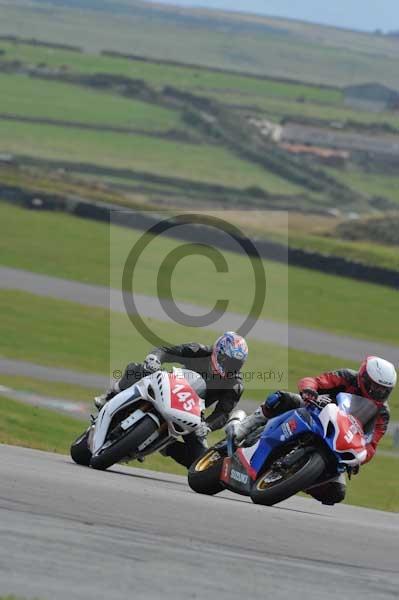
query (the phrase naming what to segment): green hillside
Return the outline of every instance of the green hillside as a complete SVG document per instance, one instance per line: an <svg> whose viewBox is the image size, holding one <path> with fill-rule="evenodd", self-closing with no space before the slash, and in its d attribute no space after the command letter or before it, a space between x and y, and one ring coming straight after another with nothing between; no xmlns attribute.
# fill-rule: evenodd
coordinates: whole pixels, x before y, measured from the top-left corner
<svg viewBox="0 0 399 600"><path fill-rule="evenodd" d="M0 97L0 113L24 117L39 118L101 126L120 127L148 131L166 131L180 125L179 113L175 111L136 100L124 98L113 94L105 93L54 81L44 81L28 77L24 75L12 75L0 74L0 89L4 90Z"/></svg>
<svg viewBox="0 0 399 600"><path fill-rule="evenodd" d="M293 216L309 213L312 217L298 228L291 225L289 239L292 246L351 257L364 263L399 268L395 250L384 246L383 238L365 243L342 244L335 228L352 215L374 214L375 210L395 210L399 204L399 195L395 169L361 162L355 156L342 165L327 166L313 157L295 156L261 134L251 123L253 119L280 122L298 119L311 124L315 121L329 133L332 118L345 131L363 131L369 136L399 125L399 118L394 111L374 112L350 110L345 106L341 89L208 69L141 58L131 58L109 53L103 54L84 53L42 43L0 39L0 154L13 155L18 166L16 171L0 165L0 182L23 188L30 177L33 182L31 190L70 194L142 208L171 207L196 207L250 208L264 210L288 209ZM266 224L262 218L257 225L248 214L248 230L258 235L287 240L287 232ZM314 227L315 214L326 215L318 227Z"/></svg>
<svg viewBox="0 0 399 600"><path fill-rule="evenodd" d="M29 3L25 0L16 0L13 4L2 2L2 18L0 22L0 34L15 34L26 37L34 36L55 42L82 46L92 51L106 48L168 59L269 75L319 83L344 85L356 81L380 81L387 84L398 86L399 78L397 67L398 50L394 40L380 36L339 30L334 28L306 25L301 23L262 17L233 15L215 11L180 9L146 4L136 0L120 2L80 2L51 0Z"/></svg>
<svg viewBox="0 0 399 600"><path fill-rule="evenodd" d="M73 127L69 128L58 126L18 123L0 120L0 152L9 152L19 155L30 155L36 158L57 159L79 163L84 162L104 166L135 169L161 175L190 179L195 181L224 184L239 188L257 185L271 192L286 194L297 192L298 188L271 173L267 173L258 166L238 159L223 148L207 145L193 145L138 135L133 136L107 132L83 131Z"/></svg>

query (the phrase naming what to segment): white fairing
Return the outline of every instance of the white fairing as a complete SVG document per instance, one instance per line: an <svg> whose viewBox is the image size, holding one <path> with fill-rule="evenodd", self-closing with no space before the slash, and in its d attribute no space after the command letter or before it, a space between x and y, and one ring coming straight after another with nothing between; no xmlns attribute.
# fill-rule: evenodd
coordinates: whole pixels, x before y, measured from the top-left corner
<svg viewBox="0 0 399 600"><path fill-rule="evenodd" d="M201 415L195 415L184 409L184 403L178 408L172 406L172 391L170 387L170 382L169 373L163 371L159 371L151 375L142 379L137 385L144 397L152 402L157 410L168 423L169 433L173 436L185 435L194 431L201 422ZM177 379L184 378L182 370L178 368L173 368L173 374ZM201 412L205 408L203 400L201 398ZM151 391L152 389L154 397L152 397Z"/></svg>
<svg viewBox="0 0 399 600"><path fill-rule="evenodd" d="M94 454L99 451L104 443L108 430L110 424L115 414L123 407L128 405L137 399L138 392L136 384L119 393L106 403L100 411L96 421L91 450L93 455ZM142 411L137 412L137 417L142 418L143 414Z"/></svg>
<svg viewBox="0 0 399 600"><path fill-rule="evenodd" d="M96 454L104 444L109 427L115 414L120 410L141 399L151 403L154 407L154 411L144 412L137 407L120 425L129 428L145 416L149 416L160 426L160 418L156 415L161 415L168 424L169 436L176 437L190 433L201 423L201 414L196 415L186 410L183 405L178 409L171 406L171 392L168 372L159 371L144 378L134 385L119 393L103 406L98 415L92 440L91 448L92 454ZM180 369L173 369L173 374L177 377L184 377ZM201 410L204 408L202 400Z"/></svg>
<svg viewBox="0 0 399 600"><path fill-rule="evenodd" d="M362 432L363 444L361 447L349 447L343 451L337 448L337 441L340 435L340 429L339 418L343 416L351 419L354 431L351 432L352 426L348 432L349 437L344 439L350 445L351 438L350 437L353 433L359 434L359 427L358 423L354 418L342 411L340 409L337 405L330 403L324 407L318 416L318 418L323 426L324 434L327 438L327 432L330 422L334 427L335 433L333 442L334 450L339 453L345 452L345 455L352 454L353 458L352 459L341 457L342 462L351 466L355 466L363 463L367 456L367 452L365 446L366 440L364 435Z"/></svg>

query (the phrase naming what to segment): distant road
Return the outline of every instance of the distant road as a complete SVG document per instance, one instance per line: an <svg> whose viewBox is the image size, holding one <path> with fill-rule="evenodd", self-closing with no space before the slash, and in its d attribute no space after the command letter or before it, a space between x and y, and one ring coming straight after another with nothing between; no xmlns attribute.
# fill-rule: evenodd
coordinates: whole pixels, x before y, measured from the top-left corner
<svg viewBox="0 0 399 600"><path fill-rule="evenodd" d="M366 354L380 355L397 364L399 363L399 347L379 342L362 340L298 326L290 325L260 318L248 338L262 342L269 342L281 346L308 352L336 357L346 360L360 361ZM15 289L42 296L79 303L83 305L103 308L122 313L126 312L120 291L102 286L92 285L0 266L0 289ZM173 320L167 315L156 297L135 293L135 301L139 312L142 316L173 324ZM236 329L243 323L243 316L237 313L227 312L212 325L214 331L224 331L230 329ZM204 314L204 307L184 302L178 302L179 307L184 313L197 316Z"/></svg>
<svg viewBox="0 0 399 600"><path fill-rule="evenodd" d="M17 376L22 376L34 378L52 382L64 382L73 385L85 387L93 389L104 389L109 383L109 378L100 374L92 374L55 367L48 367L25 361L8 359L0 357L0 374L5 374Z"/></svg>
<svg viewBox="0 0 399 600"><path fill-rule="evenodd" d="M184 477L139 469L117 466L104 473L76 465L66 456L1 445L0 477L2 484L0 503L0 588L3 595L12 594L19 597L65 600L96 600L101 597L116 600L180 600L184 598L203 600L263 600L268 597L277 600L334 600L338 599L393 600L398 595L399 515L344 505L328 507L306 498L295 497L272 508L253 505L247 498L225 492L215 497L200 496L190 490Z"/></svg>

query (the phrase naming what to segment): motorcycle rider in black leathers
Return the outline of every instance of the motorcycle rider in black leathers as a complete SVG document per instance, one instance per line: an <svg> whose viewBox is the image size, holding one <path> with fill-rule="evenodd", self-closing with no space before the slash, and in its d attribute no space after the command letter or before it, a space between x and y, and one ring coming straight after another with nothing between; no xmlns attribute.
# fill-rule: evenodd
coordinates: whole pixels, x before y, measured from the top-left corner
<svg viewBox="0 0 399 600"><path fill-rule="evenodd" d="M217 404L214 410L193 433L184 436L184 443L177 441L168 446L161 452L165 455L172 457L175 461L188 468L207 448L206 437L209 431L213 431L221 428L226 424L229 415L238 402L243 392L243 383L240 371L248 355L248 348L244 338L233 332L227 332L218 338L213 346L208 346L193 342L172 346L166 346L154 349L146 358L143 363L131 363L127 366L121 379L109 390L101 396L95 398L95 405L100 410L105 403L121 391L126 389L144 377L160 369L164 363L178 363L188 369L197 372L206 382L205 407Z"/></svg>

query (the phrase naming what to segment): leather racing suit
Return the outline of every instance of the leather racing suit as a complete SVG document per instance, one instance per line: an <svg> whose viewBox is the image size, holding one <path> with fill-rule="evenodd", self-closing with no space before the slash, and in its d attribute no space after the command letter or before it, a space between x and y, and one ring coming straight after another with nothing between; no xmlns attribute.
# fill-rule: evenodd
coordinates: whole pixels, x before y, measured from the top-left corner
<svg viewBox="0 0 399 600"><path fill-rule="evenodd" d="M314 390L320 395L328 395L334 402L339 393L345 392L361 396L363 395L358 385L358 371L344 368L338 370L327 372L315 377L305 377L298 382L299 393L309 389ZM370 461L376 453L377 445L387 430L390 417L389 408L386 403L375 402L377 411L374 417L368 422L363 424L367 439L367 456L364 463ZM287 392L283 392L279 394L273 394L269 396L261 407L264 417L269 418L282 414L287 411L307 405L300 395ZM345 474L341 474L332 480L312 487L307 491L318 500L325 504L334 504L340 502L345 498L346 488Z"/></svg>

